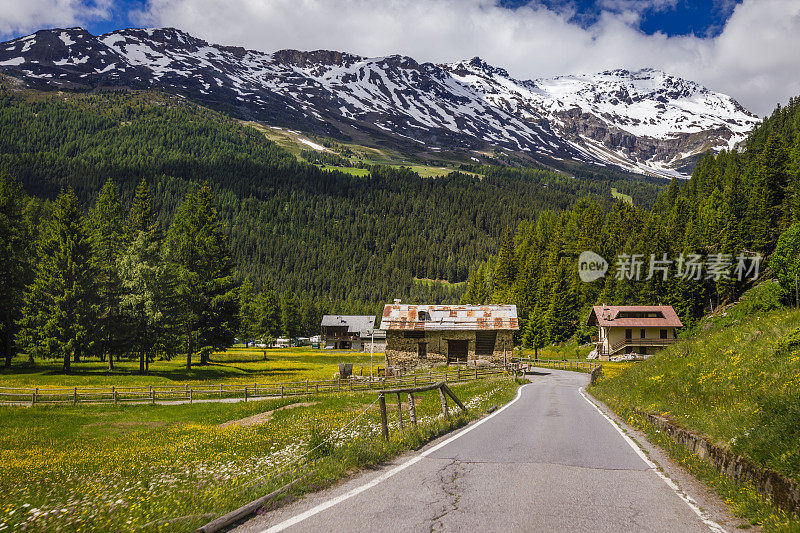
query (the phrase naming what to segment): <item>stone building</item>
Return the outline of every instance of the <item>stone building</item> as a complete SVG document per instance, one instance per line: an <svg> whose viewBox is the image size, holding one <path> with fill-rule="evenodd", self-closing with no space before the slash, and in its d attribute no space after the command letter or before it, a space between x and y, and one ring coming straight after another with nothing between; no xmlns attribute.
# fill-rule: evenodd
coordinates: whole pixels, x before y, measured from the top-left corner
<svg viewBox="0 0 800 533"><path fill-rule="evenodd" d="M423 363L467 364L479 360L487 360L498 365L510 359L513 346L513 332L519 329L516 305L408 305L397 302L384 307L380 328L386 331L386 366L408 368Z"/></svg>

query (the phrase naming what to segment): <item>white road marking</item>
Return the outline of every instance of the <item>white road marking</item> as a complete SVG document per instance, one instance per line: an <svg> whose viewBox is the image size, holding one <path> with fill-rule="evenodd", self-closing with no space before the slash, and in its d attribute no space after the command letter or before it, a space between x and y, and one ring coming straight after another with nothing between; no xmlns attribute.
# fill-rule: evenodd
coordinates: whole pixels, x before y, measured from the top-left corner
<svg viewBox="0 0 800 533"><path fill-rule="evenodd" d="M582 386L578 390L582 397L600 413L619 433L640 458L647 464L650 469L658 475L673 492L691 508L704 524L708 526L710 530L716 533L727 533L723 527L709 518L699 507L694 499L682 490L653 463L635 441L629 437L615 421L604 413L586 394Z"/></svg>
<svg viewBox="0 0 800 533"><path fill-rule="evenodd" d="M297 524L306 519L328 509L373 487L415 464L425 457L468 433L502 412L520 399L523 388L527 385L522 385L518 390L514 399L498 410L438 444L422 452L418 455L386 472L367 483L320 504L302 513L261 531L260 533L276 533Z"/></svg>

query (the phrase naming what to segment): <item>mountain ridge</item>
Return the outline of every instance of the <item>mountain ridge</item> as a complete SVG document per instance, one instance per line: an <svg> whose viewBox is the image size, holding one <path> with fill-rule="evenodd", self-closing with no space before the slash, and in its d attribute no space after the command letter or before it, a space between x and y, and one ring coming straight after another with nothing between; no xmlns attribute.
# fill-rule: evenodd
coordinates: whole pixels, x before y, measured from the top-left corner
<svg viewBox="0 0 800 533"><path fill-rule="evenodd" d="M214 45L177 29L126 29L95 36L81 28L44 30L0 44L0 70L36 88L90 90L109 88L162 90L190 98L238 117L326 136L365 139L373 144L400 143L423 152L459 151L483 158L494 151L511 152L538 161L569 160L659 176L686 177L700 153L735 147L758 121L731 97L653 69L604 71L600 73L520 80L478 57L446 64L423 63L399 54L373 58L331 50L301 51L288 49L267 53L237 47Z"/></svg>

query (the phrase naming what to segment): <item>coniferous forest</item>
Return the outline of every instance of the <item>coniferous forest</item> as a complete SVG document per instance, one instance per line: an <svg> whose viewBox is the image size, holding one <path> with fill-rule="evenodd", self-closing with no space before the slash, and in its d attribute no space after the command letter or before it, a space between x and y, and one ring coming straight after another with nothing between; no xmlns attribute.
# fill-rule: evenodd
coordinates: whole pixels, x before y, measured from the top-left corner
<svg viewBox="0 0 800 533"><path fill-rule="evenodd" d="M87 354L100 355L111 365L119 354L138 357L143 372L154 354L186 354L188 366L194 353L203 362L211 349L227 347L234 339L317 333L322 313L375 313L392 297L428 302L460 300L473 303L499 301L518 304L523 324L521 339L530 346L588 335L582 325L590 305L598 303L669 303L689 325L710 308L737 299L753 280L716 274L687 276L673 258L724 257L735 267L738 257L762 256L761 270L790 281L777 258L786 257L791 231L800 216L800 149L798 100L778 110L750 135L746 149L703 158L689 181L670 182L597 172L581 177L523 167L469 167L471 173L424 179L408 169L374 165L366 178L322 169L296 159L252 128L181 99L153 93L54 94L15 90L0 87L0 153L3 250L2 345L7 362L17 350L32 358L58 354L65 366ZM577 258L584 249L594 251L613 264L608 276L586 284L577 277ZM644 258L643 280L614 275L613 262L621 254ZM672 261L664 275L646 275L650 256ZM612 186L632 197L634 205L612 200ZM414 280L468 281L462 289Z"/></svg>
<svg viewBox="0 0 800 533"><path fill-rule="evenodd" d="M673 305L686 326L694 324L706 312L736 300L755 283L756 269L759 280L777 278L782 298L795 304L800 242L800 99L795 98L785 107L779 107L751 133L742 151L726 151L702 159L688 181L673 180L651 209L619 203L609 210L591 199L583 199L566 210L547 210L507 234L496 256L473 267L462 301L473 303L500 301L517 303L523 320L521 339L528 347L566 340L577 333L580 340L588 340L590 333L585 325L591 305L602 304L652 305L660 303ZM578 276L578 256L589 249L609 261L608 275L595 281L583 283ZM634 272L635 260L639 261L638 274ZM656 269L650 274L652 256ZM614 269L620 257L622 269Z"/></svg>

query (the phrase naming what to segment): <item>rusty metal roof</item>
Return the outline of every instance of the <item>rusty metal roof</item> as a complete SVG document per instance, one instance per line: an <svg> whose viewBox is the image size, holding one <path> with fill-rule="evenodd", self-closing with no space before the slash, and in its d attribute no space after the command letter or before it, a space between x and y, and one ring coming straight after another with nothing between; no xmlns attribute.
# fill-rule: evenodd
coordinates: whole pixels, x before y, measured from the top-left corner
<svg viewBox="0 0 800 533"><path fill-rule="evenodd" d="M519 325L517 315L517 309L515 305L422 305L400 304L387 304L384 308L380 328L386 330L519 330Z"/></svg>
<svg viewBox="0 0 800 533"><path fill-rule="evenodd" d="M683 325L672 306L665 305L651 306L615 306L602 305L593 307L587 322L587 326L618 327L682 327Z"/></svg>

